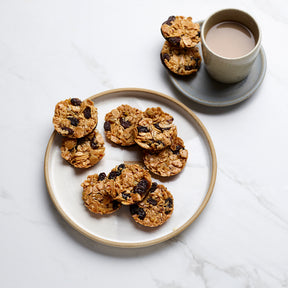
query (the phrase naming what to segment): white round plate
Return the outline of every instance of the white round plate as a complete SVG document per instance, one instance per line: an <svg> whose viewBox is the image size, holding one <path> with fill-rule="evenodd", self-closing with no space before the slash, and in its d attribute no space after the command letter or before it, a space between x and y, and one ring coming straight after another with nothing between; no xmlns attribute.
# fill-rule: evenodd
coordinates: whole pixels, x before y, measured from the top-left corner
<svg viewBox="0 0 288 288"><path fill-rule="evenodd" d="M197 218L206 205L212 193L215 184L217 167L214 147L211 139L205 127L193 112L180 102L163 94L151 90L131 88L126 89L122 88L103 92L88 98L93 101L98 109L98 124L97 129L104 135L103 127L105 114L122 104L126 104L144 110L149 107L159 107L173 116L178 132L178 136L183 139L189 154L187 164L179 175L168 178L151 177L156 181L165 185L174 196L174 210L170 219L159 228L146 228L134 222L127 206L108 216L99 216L90 214L83 204L81 183L91 174L103 172L108 173L115 166L125 162L141 161L141 151L135 146L126 148L115 145L105 140L105 157L93 167L86 169L76 169L61 158L60 148L62 137L55 132L50 136L45 156L45 178L49 194L58 211L70 225L89 238L108 245L122 247L140 247L152 245L167 240L183 231Z"/></svg>

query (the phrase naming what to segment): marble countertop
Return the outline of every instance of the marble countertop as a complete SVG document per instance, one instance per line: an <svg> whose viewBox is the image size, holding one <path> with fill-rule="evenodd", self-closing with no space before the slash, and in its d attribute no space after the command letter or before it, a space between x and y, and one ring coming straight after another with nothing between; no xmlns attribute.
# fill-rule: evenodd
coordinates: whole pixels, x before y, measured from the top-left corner
<svg viewBox="0 0 288 288"><path fill-rule="evenodd" d="M216 288L220 287L279 288L288 287L288 190L287 177L288 117L286 40L283 36L288 28L287 4L284 0L274 1L245 0L239 1L144 1L134 0L110 1L56 1L14 0L0 2L0 44L1 142L0 223L1 287L85 287L90 286L127 287L174 288L191 287ZM165 242L149 247L133 249L110 247L90 240L68 225L55 208L46 189L43 169L46 146L53 129L52 118L57 101L71 97L86 98L107 89L135 87L155 90L180 100L198 116L209 132L216 150L218 165L216 184L210 201L198 219L181 234ZM192 16L195 21L204 19L213 12L228 7L243 9L255 17L262 28L263 44L267 59L267 69L266 76L261 86L252 97L240 104L225 108L208 108L195 103L181 95L172 85L158 57L164 41L160 33L160 25L170 15Z"/></svg>

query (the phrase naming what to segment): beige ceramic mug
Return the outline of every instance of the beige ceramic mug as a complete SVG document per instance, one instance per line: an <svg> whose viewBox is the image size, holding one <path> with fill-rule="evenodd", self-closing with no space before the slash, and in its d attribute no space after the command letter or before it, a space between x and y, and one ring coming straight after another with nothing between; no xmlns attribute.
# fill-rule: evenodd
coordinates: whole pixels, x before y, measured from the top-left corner
<svg viewBox="0 0 288 288"><path fill-rule="evenodd" d="M204 62L207 70L211 77L220 82L227 83L235 83L240 81L247 77L256 58L261 48L261 31L255 19L246 12L236 9L224 9L213 14L204 21L201 31L201 44ZM232 21L237 22L247 27L253 34L255 41L255 46L251 51L241 57L231 58L221 56L212 51L208 46L205 38L210 28L223 21Z"/></svg>

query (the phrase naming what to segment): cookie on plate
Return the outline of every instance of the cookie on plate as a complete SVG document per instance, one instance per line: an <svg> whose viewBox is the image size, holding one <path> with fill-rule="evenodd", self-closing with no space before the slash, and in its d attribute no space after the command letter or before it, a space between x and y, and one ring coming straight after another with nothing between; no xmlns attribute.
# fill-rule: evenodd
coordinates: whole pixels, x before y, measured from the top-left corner
<svg viewBox="0 0 288 288"><path fill-rule="evenodd" d="M124 146L130 146L135 144L134 137L134 129L137 125L140 120L143 116L143 112L138 109L132 107L128 105L123 104L110 112L106 114L105 118L104 129L107 138L113 142L119 145Z"/></svg>
<svg viewBox="0 0 288 288"><path fill-rule="evenodd" d="M121 164L112 169L108 176L108 179L114 180L114 190L110 192L110 195L116 200L120 202L124 205L130 205L140 201L144 198L151 186L152 181L150 173L139 165L137 164Z"/></svg>
<svg viewBox="0 0 288 288"><path fill-rule="evenodd" d="M188 152L185 148L183 140L177 136L170 146L164 149L159 152L155 152L145 151L144 153L143 160L145 165L151 172L160 176L167 177L175 175L181 172L185 166L187 161L188 156Z"/></svg>
<svg viewBox="0 0 288 288"><path fill-rule="evenodd" d="M53 123L56 131L63 136L66 136L72 138L81 138L90 133L94 130L97 125L98 120L98 116L97 109L92 101L88 99L83 101L77 98L70 98L60 102L56 104L55 109L53 120Z"/></svg>
<svg viewBox="0 0 288 288"><path fill-rule="evenodd" d="M196 46L201 40L200 35L200 27L199 23L193 23L191 17L175 16L171 16L161 25L161 32L163 36L170 44L179 48L191 48Z"/></svg>
<svg viewBox="0 0 288 288"><path fill-rule="evenodd" d="M167 113L163 112L160 107L154 107L146 109L144 113L144 118L138 122L138 126L134 129L135 137L135 141L141 148L149 150L161 150L171 145L172 141L177 135L177 129L173 122L173 117Z"/></svg>
<svg viewBox="0 0 288 288"><path fill-rule="evenodd" d="M165 41L160 54L161 60L164 66L169 70L174 73L178 75L190 75L197 72L200 68L201 64L201 56L198 47L188 49L184 48L183 49L172 46L168 41Z"/></svg>
<svg viewBox="0 0 288 288"><path fill-rule="evenodd" d="M165 186L157 184L156 182L153 182L151 187L147 195L144 200L138 203L134 204L130 206L130 211L133 218L136 222L142 225L149 227L156 227L161 225L167 221L171 216L173 212L174 204L173 196L167 189Z"/></svg>
<svg viewBox="0 0 288 288"><path fill-rule="evenodd" d="M108 192L114 189L113 181L108 179L105 173L103 172L99 174L89 175L85 181L81 185L83 188L82 197L84 204L90 212L103 215L113 213L121 207L121 203L113 199Z"/></svg>
<svg viewBox="0 0 288 288"><path fill-rule="evenodd" d="M144 117L147 117L152 119L154 123L166 122L171 123L174 121L174 117L169 114L165 112L159 107L148 107L144 112Z"/></svg>
<svg viewBox="0 0 288 288"><path fill-rule="evenodd" d="M93 166L97 163L104 157L105 153L104 140L101 134L96 130L87 135L81 138L75 139L67 137L63 138L61 149L61 156L72 165L77 168L88 168Z"/></svg>

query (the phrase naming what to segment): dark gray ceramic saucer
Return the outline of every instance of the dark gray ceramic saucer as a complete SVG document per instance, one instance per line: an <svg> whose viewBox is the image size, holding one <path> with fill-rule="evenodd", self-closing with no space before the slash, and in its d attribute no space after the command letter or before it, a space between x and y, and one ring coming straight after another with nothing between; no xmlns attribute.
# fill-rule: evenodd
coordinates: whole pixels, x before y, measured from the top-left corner
<svg viewBox="0 0 288 288"><path fill-rule="evenodd" d="M255 61L252 67L250 74L242 81L234 84L225 84L218 82L211 78L205 68L204 62L202 62L201 68L195 75L187 76L178 76L169 72L169 77L176 88L189 98L194 101L203 105L217 107L223 107L233 105L242 102L251 96L261 84L265 76L266 68L266 59L263 47L261 47L260 52ZM201 26L203 22L199 22Z"/></svg>

